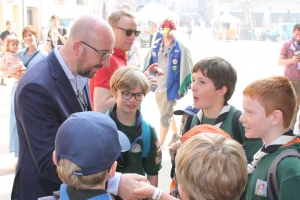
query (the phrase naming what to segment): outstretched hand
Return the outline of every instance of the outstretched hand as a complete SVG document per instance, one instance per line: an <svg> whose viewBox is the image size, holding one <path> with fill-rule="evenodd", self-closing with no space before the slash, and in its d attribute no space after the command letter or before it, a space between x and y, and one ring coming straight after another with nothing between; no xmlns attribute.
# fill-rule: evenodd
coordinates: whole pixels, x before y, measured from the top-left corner
<svg viewBox="0 0 300 200"><path fill-rule="evenodd" d="M122 174L120 181L118 192L118 196L122 197L121 198L126 200L129 199L130 193L133 190L139 188L139 183L145 182L146 183L150 183L146 180L148 179L144 176L143 176L136 174Z"/></svg>
<svg viewBox="0 0 300 200"><path fill-rule="evenodd" d="M163 71L159 68L158 69L158 64L156 63L153 64L148 67L148 69L143 73L148 77L151 73L154 74L152 73L157 73L157 76L164 75Z"/></svg>
<svg viewBox="0 0 300 200"><path fill-rule="evenodd" d="M153 194L155 190L155 187L151 185L144 182L139 181L138 184L139 186L140 187L132 191L131 192L129 197L128 200L132 200L148 198L152 197Z"/></svg>

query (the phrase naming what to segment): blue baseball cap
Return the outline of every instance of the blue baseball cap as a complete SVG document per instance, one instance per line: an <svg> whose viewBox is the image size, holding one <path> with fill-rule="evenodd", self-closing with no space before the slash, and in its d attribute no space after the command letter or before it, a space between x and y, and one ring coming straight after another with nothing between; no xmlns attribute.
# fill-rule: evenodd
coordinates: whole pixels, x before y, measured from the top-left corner
<svg viewBox="0 0 300 200"><path fill-rule="evenodd" d="M62 159L67 159L77 165L81 170L76 171L75 175L81 175L86 176L96 174L109 169L119 156L121 152L127 151L130 147L130 143L126 135L117 129L115 122L110 117L99 112L94 112L91 111L87 112L79 112L71 115L59 128L56 136L55 145L57 163Z"/></svg>
<svg viewBox="0 0 300 200"><path fill-rule="evenodd" d="M183 110L178 110L174 111L174 113L172 114L177 115L183 115L183 113L185 113L189 115L194 115L198 113L199 111L199 109L198 109L193 106L188 106Z"/></svg>

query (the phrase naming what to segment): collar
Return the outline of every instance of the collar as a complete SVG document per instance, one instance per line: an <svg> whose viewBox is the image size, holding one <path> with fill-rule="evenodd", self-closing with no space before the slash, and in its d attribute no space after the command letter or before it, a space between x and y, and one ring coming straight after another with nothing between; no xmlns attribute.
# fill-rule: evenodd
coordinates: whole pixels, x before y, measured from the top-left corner
<svg viewBox="0 0 300 200"><path fill-rule="evenodd" d="M59 62L62 67L63 70L67 76L73 88L75 93L77 94L77 90L82 91L85 86L87 83L87 78L80 75L77 75L77 77L74 76L67 65L66 64L59 53L59 51L58 51L61 47L62 46L58 46L54 48L55 57L56 56Z"/></svg>
<svg viewBox="0 0 300 200"><path fill-rule="evenodd" d="M118 57L126 62L126 53L119 49L115 47L114 46L114 51L113 56L114 54L117 58Z"/></svg>

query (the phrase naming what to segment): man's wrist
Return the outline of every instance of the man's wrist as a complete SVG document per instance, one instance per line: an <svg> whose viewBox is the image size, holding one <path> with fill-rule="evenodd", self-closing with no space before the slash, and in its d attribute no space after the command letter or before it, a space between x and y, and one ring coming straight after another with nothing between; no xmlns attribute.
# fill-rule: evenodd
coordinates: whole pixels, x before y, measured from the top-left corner
<svg viewBox="0 0 300 200"><path fill-rule="evenodd" d="M108 180L107 191L107 192L112 194L116 196L117 196L118 192L119 185L121 177L122 174L118 172L116 172L114 176Z"/></svg>

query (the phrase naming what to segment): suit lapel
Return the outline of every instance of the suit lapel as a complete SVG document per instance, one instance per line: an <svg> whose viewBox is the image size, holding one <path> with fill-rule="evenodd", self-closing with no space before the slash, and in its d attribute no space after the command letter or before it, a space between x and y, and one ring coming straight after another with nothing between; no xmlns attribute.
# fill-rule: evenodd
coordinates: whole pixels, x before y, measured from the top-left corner
<svg viewBox="0 0 300 200"><path fill-rule="evenodd" d="M56 80L56 84L59 89L64 97L66 101L69 105L73 113L78 112L82 112L83 110L70 82L64 71L61 66L55 55L54 50L48 55L49 59L49 63L52 74L52 75Z"/></svg>

